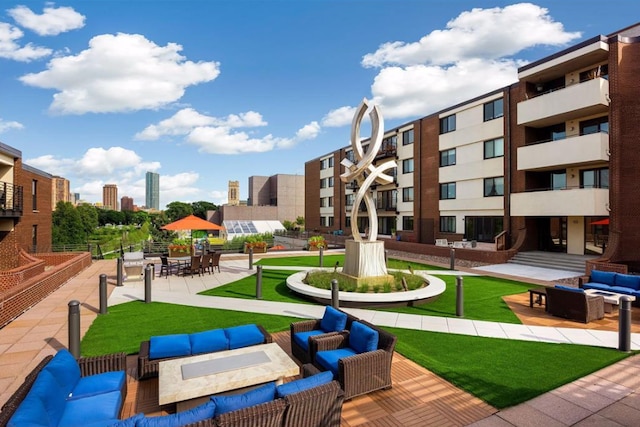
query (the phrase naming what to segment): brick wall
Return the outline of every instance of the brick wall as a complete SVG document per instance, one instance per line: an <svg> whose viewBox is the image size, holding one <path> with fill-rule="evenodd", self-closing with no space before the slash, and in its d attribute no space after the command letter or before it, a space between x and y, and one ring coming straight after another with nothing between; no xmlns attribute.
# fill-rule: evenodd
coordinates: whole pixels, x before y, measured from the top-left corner
<svg viewBox="0 0 640 427"><path fill-rule="evenodd" d="M15 226L16 242L18 247L28 252L32 252L33 244L32 234L34 225L37 225L37 243L36 252L47 252L51 250L52 238L52 187L51 178L31 171L23 169L21 161L17 159L15 168L17 184L23 187L24 200L23 211L23 215ZM36 209L34 211L32 192L32 185L33 179L37 181Z"/></svg>
<svg viewBox="0 0 640 427"><path fill-rule="evenodd" d="M320 164L319 159L315 159L305 163L305 229L309 230L320 229Z"/></svg>

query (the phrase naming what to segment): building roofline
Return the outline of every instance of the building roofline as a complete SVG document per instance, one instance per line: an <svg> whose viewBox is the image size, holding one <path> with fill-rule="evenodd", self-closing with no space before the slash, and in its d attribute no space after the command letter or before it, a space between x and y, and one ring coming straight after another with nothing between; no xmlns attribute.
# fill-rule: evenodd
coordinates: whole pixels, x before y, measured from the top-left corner
<svg viewBox="0 0 640 427"><path fill-rule="evenodd" d="M21 158L23 153L19 150L15 148L0 142L0 152L1 152L12 155L15 158Z"/></svg>
<svg viewBox="0 0 640 427"><path fill-rule="evenodd" d="M23 170L27 170L28 171L42 176L51 179L54 177L51 174L36 168L23 163L22 166Z"/></svg>
<svg viewBox="0 0 640 427"><path fill-rule="evenodd" d="M608 42L608 37L601 35L599 35L586 40L570 47L538 60L518 68L518 74L522 72L535 67L539 65L552 60L558 58L599 41Z"/></svg>

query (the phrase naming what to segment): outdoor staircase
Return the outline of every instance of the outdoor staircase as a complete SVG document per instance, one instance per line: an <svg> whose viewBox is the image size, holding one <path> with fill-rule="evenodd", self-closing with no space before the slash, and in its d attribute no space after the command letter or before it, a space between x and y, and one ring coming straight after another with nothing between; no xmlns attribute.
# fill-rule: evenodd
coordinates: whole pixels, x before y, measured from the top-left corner
<svg viewBox="0 0 640 427"><path fill-rule="evenodd" d="M597 256L579 255L552 252L533 251L519 252L507 262L510 263L552 269L562 270L583 273L585 272L585 264L587 260L597 258Z"/></svg>

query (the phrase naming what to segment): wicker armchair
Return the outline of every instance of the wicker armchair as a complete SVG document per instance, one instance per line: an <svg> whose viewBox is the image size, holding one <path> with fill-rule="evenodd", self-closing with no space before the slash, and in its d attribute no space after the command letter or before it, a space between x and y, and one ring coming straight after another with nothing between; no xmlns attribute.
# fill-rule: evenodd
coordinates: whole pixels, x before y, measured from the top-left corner
<svg viewBox="0 0 640 427"><path fill-rule="evenodd" d="M547 300L547 311L552 315L582 322L587 323L594 320L598 320L604 318L604 298L601 296L592 296L588 295L583 292L561 289L553 287L546 288Z"/></svg>
<svg viewBox="0 0 640 427"><path fill-rule="evenodd" d="M298 342L294 340L295 334L303 332L321 331L321 323L322 319L312 319L290 323L290 340L292 352L295 358L304 364L313 362L313 355L311 352L311 347L308 349L301 347ZM343 313L347 316L346 329L348 330L353 322L359 319L341 310L337 309L339 312ZM327 334L335 334L338 332L330 332Z"/></svg>
<svg viewBox="0 0 640 427"><path fill-rule="evenodd" d="M256 426L273 427L279 427L283 425L283 421L286 408L286 402L282 399L277 399L269 402L218 415L214 419L214 424L219 427L252 427Z"/></svg>
<svg viewBox="0 0 640 427"><path fill-rule="evenodd" d="M340 384L345 394L344 399L350 399L357 396L381 389L388 389L392 387L391 374L391 365L397 337L363 320L357 321L377 331L379 336L377 349L343 358L338 361L338 374L336 379ZM345 331L332 335L326 335L310 338L310 351L314 354L320 351L326 351L346 347L349 343L349 332ZM314 365L319 369L325 369L314 360Z"/></svg>

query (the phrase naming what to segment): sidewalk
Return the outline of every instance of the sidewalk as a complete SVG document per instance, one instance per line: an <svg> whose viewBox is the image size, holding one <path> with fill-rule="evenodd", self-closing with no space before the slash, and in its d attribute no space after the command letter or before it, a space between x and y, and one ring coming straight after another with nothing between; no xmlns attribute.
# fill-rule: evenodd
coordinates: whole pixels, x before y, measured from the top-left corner
<svg viewBox="0 0 640 427"><path fill-rule="evenodd" d="M83 334L97 315L99 305L98 294L99 275L105 272L109 277L110 305L133 299L144 299L144 281L126 281L123 287L115 287L112 279L115 275L116 261L98 261L0 331L0 403L4 403L29 371L46 355L68 345L67 316L67 303L74 299L81 302L81 326ZM640 356L633 356L621 362L526 402L470 424L474 426L585 426L639 426L640 416L640 367ZM323 307L252 300L205 297L194 295L205 289L225 284L254 273L248 269L247 257L231 256L222 258L222 272L200 277L184 277L154 278L152 300L219 308L275 314L305 318L322 316ZM537 339L549 342L567 342L617 348L617 333L607 333L577 329L533 327L423 316L415 316L358 309L346 309L356 315L381 326L393 326L453 333L464 333L513 339ZM633 349L640 349L640 337L635 333L632 338Z"/></svg>

